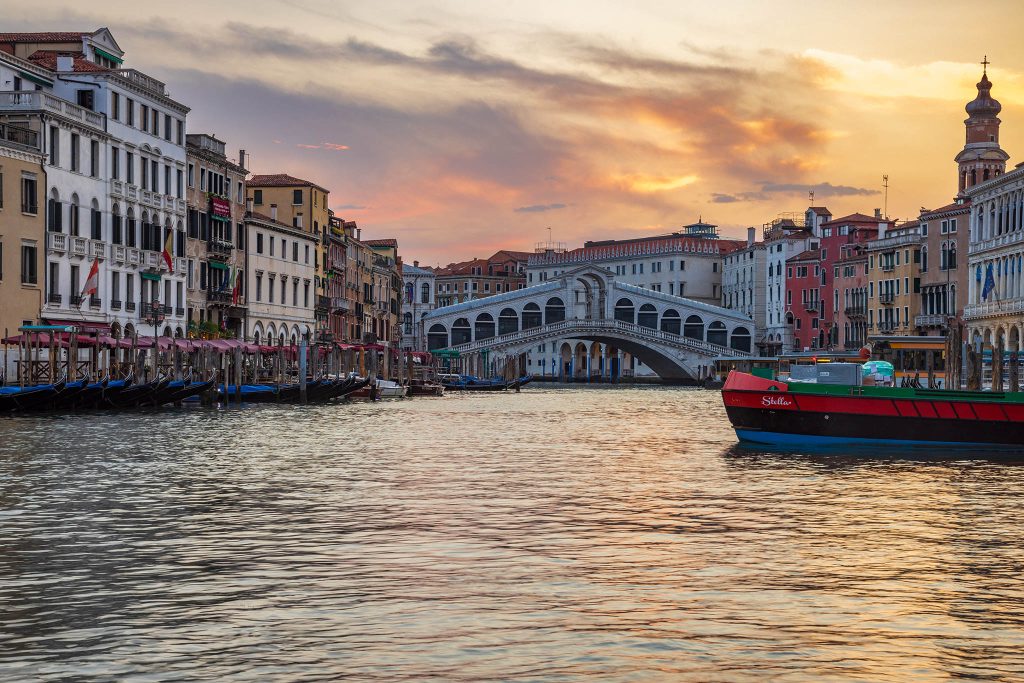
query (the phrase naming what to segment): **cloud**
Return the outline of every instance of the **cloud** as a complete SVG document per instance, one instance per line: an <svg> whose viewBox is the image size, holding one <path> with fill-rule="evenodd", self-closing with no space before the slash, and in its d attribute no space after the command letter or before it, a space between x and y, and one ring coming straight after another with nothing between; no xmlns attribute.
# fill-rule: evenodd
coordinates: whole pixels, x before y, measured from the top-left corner
<svg viewBox="0 0 1024 683"><path fill-rule="evenodd" d="M549 204L537 204L519 207L513 210L518 213L536 213L562 209L566 208L568 206L563 203L553 203Z"/></svg>
<svg viewBox="0 0 1024 683"><path fill-rule="evenodd" d="M344 204L340 205L336 205L334 208L336 210L364 210L370 207L365 205L353 204Z"/></svg>
<svg viewBox="0 0 1024 683"><path fill-rule="evenodd" d="M844 197L870 196L880 194L880 190L843 185L835 185L829 182L825 182L814 184L788 183L777 183L769 181L761 181L761 190L730 193L711 193L711 199L712 203L732 203L758 201L769 201L778 196L807 196L809 192L813 191L816 199Z"/></svg>

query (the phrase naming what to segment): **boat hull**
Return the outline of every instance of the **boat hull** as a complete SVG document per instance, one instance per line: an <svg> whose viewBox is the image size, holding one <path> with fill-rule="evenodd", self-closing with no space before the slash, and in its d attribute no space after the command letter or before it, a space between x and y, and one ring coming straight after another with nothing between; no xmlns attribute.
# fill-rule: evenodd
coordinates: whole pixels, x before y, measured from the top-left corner
<svg viewBox="0 0 1024 683"><path fill-rule="evenodd" d="M722 392L726 411L740 441L749 444L786 447L817 446L929 445L935 447L1015 449L1024 452L1024 403L1008 401L956 392L901 392L839 395L789 391L786 384L748 376L735 378L731 375Z"/></svg>

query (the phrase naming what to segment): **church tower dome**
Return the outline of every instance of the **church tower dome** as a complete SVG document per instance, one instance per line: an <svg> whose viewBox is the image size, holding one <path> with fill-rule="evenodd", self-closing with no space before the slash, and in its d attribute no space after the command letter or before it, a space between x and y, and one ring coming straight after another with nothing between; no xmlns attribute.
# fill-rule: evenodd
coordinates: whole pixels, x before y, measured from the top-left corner
<svg viewBox="0 0 1024 683"><path fill-rule="evenodd" d="M978 92L976 98L968 103L965 108L969 118L965 119L966 137L965 146L955 159L958 165L958 185L960 194L977 184L1003 174L1009 155L999 146L999 127L1001 122L997 115L1001 112L1001 104L991 96L992 83L987 76L987 67L989 63L986 56L982 63L984 68L982 77L976 86Z"/></svg>

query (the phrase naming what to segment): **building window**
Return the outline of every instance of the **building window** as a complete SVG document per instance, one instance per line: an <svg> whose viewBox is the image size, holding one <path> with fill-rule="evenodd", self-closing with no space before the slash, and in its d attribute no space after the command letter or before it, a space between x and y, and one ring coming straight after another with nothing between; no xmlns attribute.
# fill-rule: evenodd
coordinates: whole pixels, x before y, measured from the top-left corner
<svg viewBox="0 0 1024 683"><path fill-rule="evenodd" d="M23 174L21 181L21 211L26 214L37 215L38 211L37 183L35 174Z"/></svg>
<svg viewBox="0 0 1024 683"><path fill-rule="evenodd" d="M38 280L37 265L37 248L35 243L23 243L21 253L21 280L22 284L37 284Z"/></svg>
<svg viewBox="0 0 1024 683"><path fill-rule="evenodd" d="M51 126L50 131L49 150L50 164L54 166L60 166L60 130L55 126Z"/></svg>
<svg viewBox="0 0 1024 683"><path fill-rule="evenodd" d="M255 189L253 192L253 198L254 204L258 206L263 204L263 191L260 189Z"/></svg>
<svg viewBox="0 0 1024 683"><path fill-rule="evenodd" d="M261 254L263 253L263 234L257 231L256 236L256 253Z"/></svg>
<svg viewBox="0 0 1024 683"><path fill-rule="evenodd" d="M301 205L303 202L303 194L301 189L293 190L293 202L292 200L293 205Z"/></svg>
<svg viewBox="0 0 1024 683"><path fill-rule="evenodd" d="M126 182L129 184L134 184L134 154L131 152L126 152Z"/></svg>

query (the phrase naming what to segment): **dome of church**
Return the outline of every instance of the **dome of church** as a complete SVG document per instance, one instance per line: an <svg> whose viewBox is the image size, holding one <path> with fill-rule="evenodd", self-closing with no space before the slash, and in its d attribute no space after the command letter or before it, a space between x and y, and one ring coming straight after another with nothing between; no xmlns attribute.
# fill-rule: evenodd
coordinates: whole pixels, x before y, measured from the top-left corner
<svg viewBox="0 0 1024 683"><path fill-rule="evenodd" d="M990 91L993 84L987 79L987 72L977 84L978 96L966 105L966 111L972 117L995 117L1001 112L1001 106L999 102L991 97Z"/></svg>

